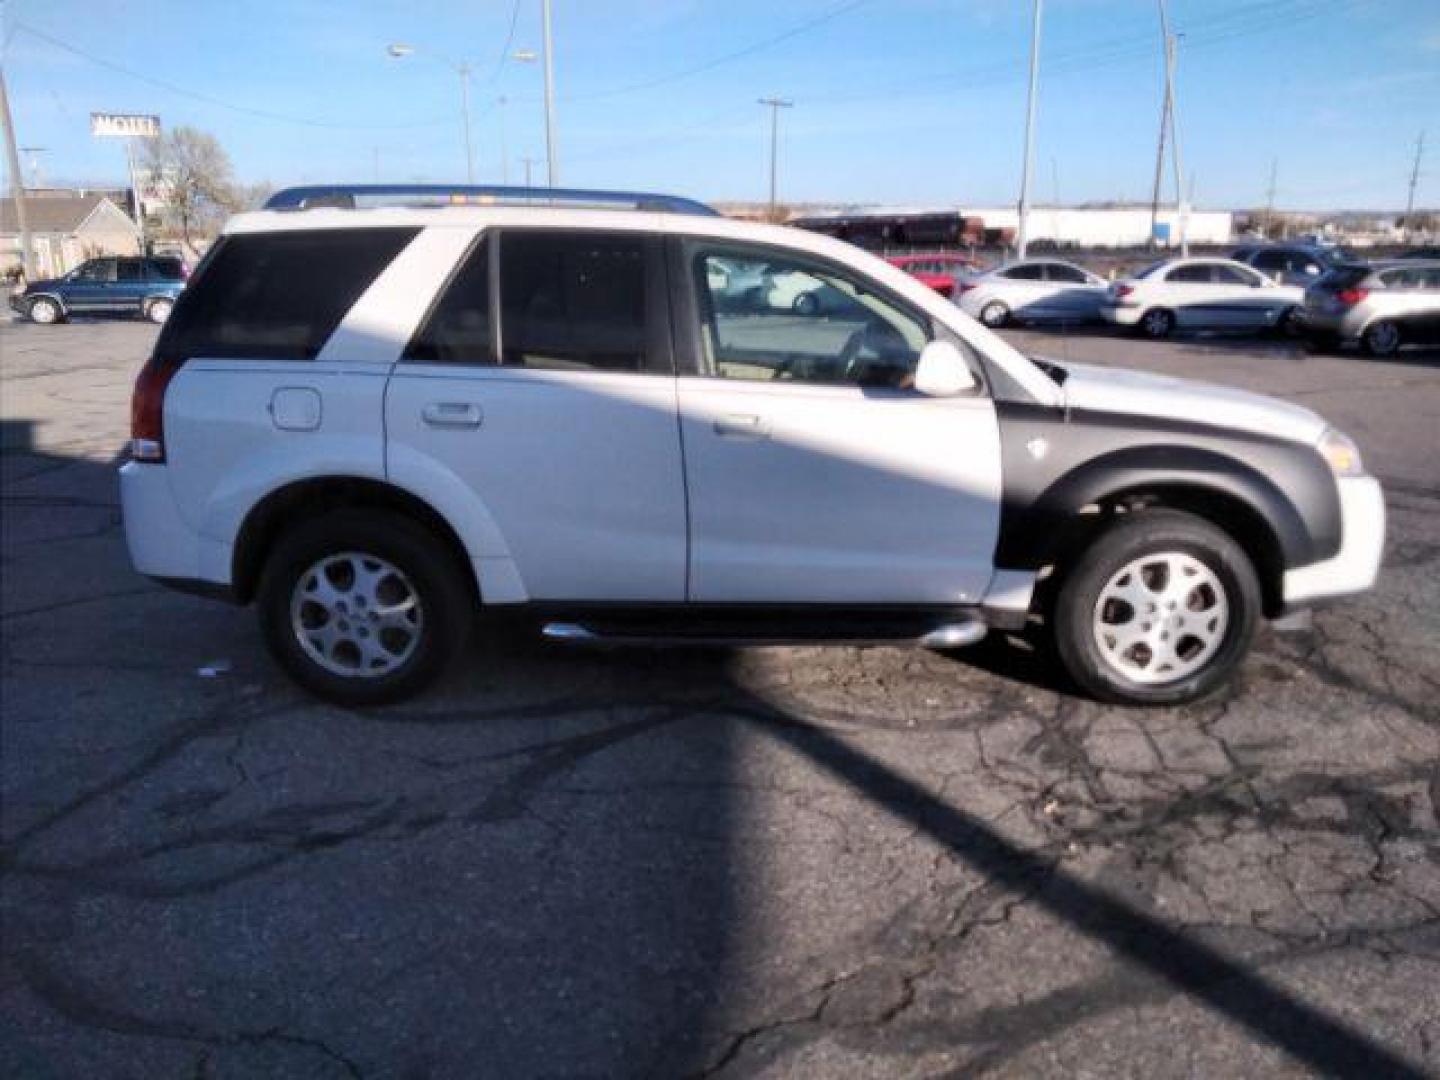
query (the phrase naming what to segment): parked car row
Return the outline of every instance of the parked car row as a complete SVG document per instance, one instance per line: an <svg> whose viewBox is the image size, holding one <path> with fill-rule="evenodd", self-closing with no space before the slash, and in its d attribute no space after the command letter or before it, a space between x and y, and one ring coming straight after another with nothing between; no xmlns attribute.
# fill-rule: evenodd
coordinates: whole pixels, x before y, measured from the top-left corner
<svg viewBox="0 0 1440 1080"><path fill-rule="evenodd" d="M1278 331L1329 346L1358 345L1375 357L1393 355L1406 345L1440 343L1440 260L1409 256L1369 263L1357 261L1342 249L1291 245L1254 245L1237 249L1233 257L1166 258L1112 283L1076 264L1052 258L1025 259L984 270L959 269L941 285L929 280L945 264L939 255L893 257L890 261L953 299L967 313L992 329L1015 323L1104 323L1133 329L1149 337L1163 338L1178 330Z"/></svg>

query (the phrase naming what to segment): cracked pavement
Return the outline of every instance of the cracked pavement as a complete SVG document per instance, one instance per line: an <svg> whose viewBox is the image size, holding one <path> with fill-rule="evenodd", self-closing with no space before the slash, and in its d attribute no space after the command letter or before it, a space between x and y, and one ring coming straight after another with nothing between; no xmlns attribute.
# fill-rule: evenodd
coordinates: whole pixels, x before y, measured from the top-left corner
<svg viewBox="0 0 1440 1080"><path fill-rule="evenodd" d="M1094 335L1013 334L1036 352L1232 382L1308 404L1354 435L1387 488L1390 537L1376 592L1317 611L1305 627L1264 631L1233 688L1194 707L1140 711L1100 706L1068 694L1030 643L1000 639L952 656L882 647L586 652L522 640L491 626L439 690L402 706L354 714L306 700L264 656L252 613L170 593L133 574L125 557L113 465L126 431L128 390L155 332L144 324L100 320L55 327L0 325L4 449L0 605L0 791L0 1074L19 1077L920 1076L1440 1075L1440 357L1380 363L1266 342L1185 339L1158 345Z"/></svg>

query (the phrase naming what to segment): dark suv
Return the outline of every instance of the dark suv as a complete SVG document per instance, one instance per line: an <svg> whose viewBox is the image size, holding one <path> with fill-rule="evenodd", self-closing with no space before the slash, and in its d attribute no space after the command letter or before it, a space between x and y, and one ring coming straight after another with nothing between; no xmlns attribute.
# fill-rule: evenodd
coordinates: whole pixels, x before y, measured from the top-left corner
<svg viewBox="0 0 1440 1080"><path fill-rule="evenodd" d="M11 308L39 324L54 324L76 313L102 312L140 314L158 324L165 321L185 284L186 270L181 260L172 256L107 256L91 259L59 278L35 281L10 298Z"/></svg>
<svg viewBox="0 0 1440 1080"><path fill-rule="evenodd" d="M1308 287L1338 265L1352 260L1343 249L1299 244L1258 244L1238 248L1229 256L1235 260L1244 263L1284 284Z"/></svg>

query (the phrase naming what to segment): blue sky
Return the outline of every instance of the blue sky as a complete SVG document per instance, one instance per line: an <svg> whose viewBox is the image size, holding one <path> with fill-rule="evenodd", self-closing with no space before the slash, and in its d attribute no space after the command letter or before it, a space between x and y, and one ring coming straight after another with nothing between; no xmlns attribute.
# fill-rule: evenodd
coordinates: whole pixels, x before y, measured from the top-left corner
<svg viewBox="0 0 1440 1080"><path fill-rule="evenodd" d="M755 99L778 94L796 102L782 117L781 198L984 205L1014 203L1018 187L1031 4L1017 0L554 0L560 177L565 184L668 190L710 199L762 199L767 184L768 114ZM521 156L544 156L539 65L499 61L514 16L513 48L540 48L539 0L143 0L4 0L4 64L21 144L48 148L39 158L46 178L120 178L123 149L88 135L91 110L159 113L167 126L195 125L218 136L246 181L463 180L458 77L433 59L385 57L392 40L472 63L478 179L498 182L501 172L500 95L514 182ZM1305 207L1402 207L1416 136L1428 124L1431 147L1417 202L1440 204L1440 0L1169 0L1181 46L1177 92L1186 170L1194 173L1197 205L1236 207L1261 204L1274 157L1280 206ZM1148 197L1162 90L1155 0L1047 0L1041 62L1035 189L1043 202ZM114 68L145 74L168 85L150 84Z"/></svg>

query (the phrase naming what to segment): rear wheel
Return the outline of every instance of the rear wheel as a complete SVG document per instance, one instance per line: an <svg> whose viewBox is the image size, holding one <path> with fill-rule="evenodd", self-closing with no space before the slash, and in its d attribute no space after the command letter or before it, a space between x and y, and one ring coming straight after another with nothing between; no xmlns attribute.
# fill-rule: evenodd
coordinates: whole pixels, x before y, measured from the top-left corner
<svg viewBox="0 0 1440 1080"><path fill-rule="evenodd" d="M301 523L282 537L266 564L258 593L260 624L273 655L298 683L316 695L346 706L360 706L397 700L415 693L437 677L467 639L473 620L474 598L463 569L450 549L426 529L407 517L380 512L341 510Z"/></svg>
<svg viewBox="0 0 1440 1080"><path fill-rule="evenodd" d="M1145 312L1140 321L1141 330L1148 337L1158 339L1168 337L1175 329L1175 315L1168 310L1156 308Z"/></svg>
<svg viewBox="0 0 1440 1080"><path fill-rule="evenodd" d="M28 309L29 318L37 324L48 325L60 322L63 318L63 310L57 302L47 297L39 297L31 302Z"/></svg>
<svg viewBox="0 0 1440 1080"><path fill-rule="evenodd" d="M1383 320L1373 324L1366 329L1362 337L1362 344L1369 355L1376 357L1390 357L1398 352L1403 342L1400 328L1393 322Z"/></svg>
<svg viewBox="0 0 1440 1080"><path fill-rule="evenodd" d="M980 314L980 321L989 328L997 328L1002 327L1010 320L1010 311L1004 303L997 301L992 301L982 308Z"/></svg>
<svg viewBox="0 0 1440 1080"><path fill-rule="evenodd" d="M1149 510L1123 516L1096 538L1064 579L1055 600L1053 621L1057 652L1070 675L1084 690L1101 700L1133 704L1175 704L1197 699L1226 681L1248 649L1261 606L1259 582L1247 555L1228 535L1202 518L1172 510Z"/></svg>
<svg viewBox="0 0 1440 1080"><path fill-rule="evenodd" d="M1303 332L1302 309L1298 307L1290 307L1283 311L1277 323L1277 328L1283 336L1290 338L1299 338Z"/></svg>

